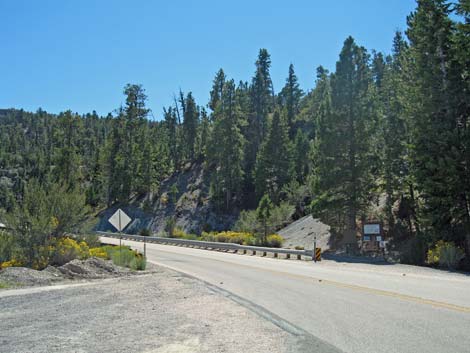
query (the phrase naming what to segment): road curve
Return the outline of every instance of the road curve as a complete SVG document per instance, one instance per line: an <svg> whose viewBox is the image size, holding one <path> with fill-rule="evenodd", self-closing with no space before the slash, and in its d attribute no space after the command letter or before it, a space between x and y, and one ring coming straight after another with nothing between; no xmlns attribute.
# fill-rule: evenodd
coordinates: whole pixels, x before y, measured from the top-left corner
<svg viewBox="0 0 470 353"><path fill-rule="evenodd" d="M315 264L311 262L267 258L153 244L147 244L147 254L148 260L198 278L242 298L248 303L253 304L299 328L345 352L360 353L420 353L470 353L470 276L403 265L380 265L337 263L330 260ZM142 251L143 243L123 240L122 242ZM108 238L101 238L104 243L117 244L119 240Z"/></svg>

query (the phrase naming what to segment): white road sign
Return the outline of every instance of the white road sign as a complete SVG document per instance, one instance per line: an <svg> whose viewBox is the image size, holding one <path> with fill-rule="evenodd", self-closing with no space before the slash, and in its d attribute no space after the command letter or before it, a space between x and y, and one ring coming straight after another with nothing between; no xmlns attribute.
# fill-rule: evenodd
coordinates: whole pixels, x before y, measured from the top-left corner
<svg viewBox="0 0 470 353"><path fill-rule="evenodd" d="M370 235L370 234L374 235L382 233L380 231L380 224L365 224L364 227L364 234Z"/></svg>
<svg viewBox="0 0 470 353"><path fill-rule="evenodd" d="M109 219L108 221L120 232L131 222L131 218L125 213L120 209L118 209Z"/></svg>

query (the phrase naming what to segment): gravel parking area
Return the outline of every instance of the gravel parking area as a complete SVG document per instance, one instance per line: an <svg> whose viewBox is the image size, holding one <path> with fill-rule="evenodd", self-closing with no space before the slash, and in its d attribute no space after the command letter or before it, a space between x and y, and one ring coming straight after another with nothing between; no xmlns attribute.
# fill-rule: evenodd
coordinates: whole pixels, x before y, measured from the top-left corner
<svg viewBox="0 0 470 353"><path fill-rule="evenodd" d="M106 352L143 352L147 353L194 352L290 352L309 351L308 338L286 332L269 321L211 289L201 282L170 270L158 268L152 274L116 278L86 283L7 290L0 290L0 353Z"/></svg>

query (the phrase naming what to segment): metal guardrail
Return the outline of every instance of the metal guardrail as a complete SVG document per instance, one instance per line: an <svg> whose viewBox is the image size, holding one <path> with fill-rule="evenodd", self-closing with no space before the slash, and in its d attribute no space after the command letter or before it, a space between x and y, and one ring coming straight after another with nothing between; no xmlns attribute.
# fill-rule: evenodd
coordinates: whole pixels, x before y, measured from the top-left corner
<svg viewBox="0 0 470 353"><path fill-rule="evenodd" d="M287 259L294 255L298 260L302 260L302 256L312 258L313 254L313 250L297 250L281 248L273 248L241 245L233 243L227 243L192 240L148 236L132 235L129 234L97 231L97 234L104 236L118 239L129 240L151 243L154 243L166 245L185 246L209 250L213 250L241 252L245 254L249 251L254 255L259 253L263 256L267 256L267 253L272 253L275 258L277 258L279 254L285 254Z"/></svg>

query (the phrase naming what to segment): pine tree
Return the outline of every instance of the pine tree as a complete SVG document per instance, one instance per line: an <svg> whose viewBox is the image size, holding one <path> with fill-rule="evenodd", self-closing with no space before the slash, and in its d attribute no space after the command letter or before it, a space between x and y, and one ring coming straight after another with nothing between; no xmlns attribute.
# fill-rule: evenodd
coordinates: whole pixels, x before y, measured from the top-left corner
<svg viewBox="0 0 470 353"><path fill-rule="evenodd" d="M346 229L352 242L355 238L356 226L356 221L360 212L365 210L370 202L374 185L372 172L375 163L372 152L372 146L376 119L373 104L373 94L372 75L368 65L369 57L365 49L357 46L350 36L345 42L336 66L336 71L331 77L331 91L330 95L324 78L318 83L320 87L328 91L320 94L325 96L325 109L317 119L316 146L314 153L317 198L314 202L313 208L316 213L332 220L332 225L340 229Z"/></svg>
<svg viewBox="0 0 470 353"><path fill-rule="evenodd" d="M103 173L104 183L106 186L106 195L107 205L110 206L116 201L121 201L126 200L127 196L123 192L123 186L126 181L125 158L123 149L125 136L125 122L124 113L121 107L118 117L112 120L112 129L110 134L102 151L100 164L103 166Z"/></svg>
<svg viewBox="0 0 470 353"><path fill-rule="evenodd" d="M243 178L243 165L244 147L245 141L241 131L244 121L241 116L239 106L237 102L235 85L233 79L225 83L223 89L221 98L217 105L214 113L216 118L211 139L212 150L211 151L211 159L215 164L216 175L212 181L219 184L211 186L216 198L224 198L224 206L227 211L232 204L234 200L239 200Z"/></svg>
<svg viewBox="0 0 470 353"><path fill-rule="evenodd" d="M387 62L380 61L380 70L374 69L382 73L375 78L378 94L378 98L382 114L380 134L381 140L377 147L377 153L381 155L383 174L383 188L386 194L385 214L390 234L394 234L395 217L393 211L393 207L397 200L402 200L402 204L412 204L410 197L413 187L408 163L409 157L408 143L410 138L407 123L403 98L404 88L403 90L404 80L403 75L407 45L400 32L396 32L394 40L392 56L387 58ZM410 233L413 228L410 210L406 216Z"/></svg>
<svg viewBox="0 0 470 353"><path fill-rule="evenodd" d="M267 193L276 203L279 199L279 193L283 186L291 180L293 171L291 145L288 136L288 132L287 125L285 121L285 117L275 110L266 138L261 147L257 157L254 173L255 187L257 195L261 196Z"/></svg>
<svg viewBox="0 0 470 353"><path fill-rule="evenodd" d="M460 147L462 148L461 153L463 154L462 163L462 169L460 186L465 196L461 198L466 202L463 206L460 219L464 219L466 238L466 242L465 246L467 262L468 264L470 257L470 231L469 227L470 209L468 198L470 194L470 128L469 130L470 117L470 57L468 53L470 52L470 0L460 0L456 7L457 13L462 19L457 25L457 31L455 35L455 64L461 79L458 85L454 85L454 96L456 97L458 109L457 113L458 119Z"/></svg>
<svg viewBox="0 0 470 353"><path fill-rule="evenodd" d="M225 84L226 78L224 71L220 68L213 81L213 84L212 89L210 92L210 100L208 105L211 110L215 111L216 108L219 101L221 100L223 88L224 84Z"/></svg>
<svg viewBox="0 0 470 353"><path fill-rule="evenodd" d="M271 216L271 213L273 209L273 205L271 200L267 194L265 194L261 199L259 203L258 207L256 211L257 219L263 226L263 232L262 243L263 245L267 243L268 229L269 225L268 222Z"/></svg>
<svg viewBox="0 0 470 353"><path fill-rule="evenodd" d="M169 157L171 164L171 169L174 170L178 169L180 165L181 156L179 152L180 148L180 144L178 130L177 116L173 108L169 107L168 109L164 109L164 126L166 133L167 141L168 145Z"/></svg>
<svg viewBox="0 0 470 353"><path fill-rule="evenodd" d="M184 138L185 156L189 161L193 161L195 157L196 144L198 127L199 123L199 110L193 97L191 91L186 97L184 101L183 108L183 128Z"/></svg>
<svg viewBox="0 0 470 353"><path fill-rule="evenodd" d="M421 208L421 221L424 227L430 230L431 235L454 240L459 243L463 242L464 230L469 224L468 192L467 194L469 180L466 172L465 139L465 127L459 125L457 95L454 88L459 85L461 75L454 66L452 42L454 25L450 17L450 4L443 0L419 0L417 10L409 16L407 34L410 41L410 54L412 58L411 76L407 82L413 94L409 96L410 101L407 106L407 113L410 117L413 146L412 152L413 172L420 196L424 202Z"/></svg>
<svg viewBox="0 0 470 353"><path fill-rule="evenodd" d="M295 176L296 180L300 183L304 183L308 174L309 170L309 157L310 143L307 135L301 129L297 129L293 145L293 159Z"/></svg>
<svg viewBox="0 0 470 353"><path fill-rule="evenodd" d="M209 144L209 140L211 132L211 125L209 117L205 109L203 107L201 110L201 122L199 126L198 137L197 147L197 151L198 159L206 160Z"/></svg>
<svg viewBox="0 0 470 353"><path fill-rule="evenodd" d="M246 148L245 174L247 178L248 193L252 187L252 174L255 163L258 150L267 133L268 123L268 114L272 111L274 103L273 92L273 88L269 70L271 63L270 56L266 49L260 49L256 65L256 70L250 88L250 112L248 120L248 125L245 132L245 136L248 142Z"/></svg>
<svg viewBox="0 0 470 353"><path fill-rule="evenodd" d="M147 127L144 131L142 135L143 139L142 145L142 160L139 164L139 168L138 173L140 182L138 183L137 190L138 194L143 195L147 194L155 190L155 188L157 181L157 172L155 168L155 165L158 158L155 153L155 148L154 141L150 127Z"/></svg>
<svg viewBox="0 0 470 353"><path fill-rule="evenodd" d="M300 108L300 103L303 93L299 86L297 76L295 75L293 63L289 65L289 73L285 85L279 94L278 98L280 106L286 109L287 123L289 130L289 134L290 138L293 138L295 133L294 126L294 121L296 116L299 112Z"/></svg>
<svg viewBox="0 0 470 353"><path fill-rule="evenodd" d="M145 120L149 111L146 107L146 102L147 98L145 91L141 85L127 84L124 90L126 97L126 103L124 109L124 118L125 116L124 128L123 155L123 183L121 189L121 201L127 201L131 195L132 192L137 191L143 188L141 175L135 175L136 171L143 170L142 164L147 162L143 161L144 133L146 122Z"/></svg>
<svg viewBox="0 0 470 353"><path fill-rule="evenodd" d="M170 153L170 149L169 136L167 132L166 126L166 122L164 121L158 123L155 128L153 140L155 145L154 150L154 165L156 177L156 188L158 188L161 181L173 171L173 168Z"/></svg>
<svg viewBox="0 0 470 353"><path fill-rule="evenodd" d="M79 153L79 145L78 136L82 127L82 125L80 117L74 114L69 110L64 113L59 115L58 120L60 127L60 135L55 138L60 141L56 154L55 167L54 169L57 180L72 188L78 187L81 176L81 159Z"/></svg>

